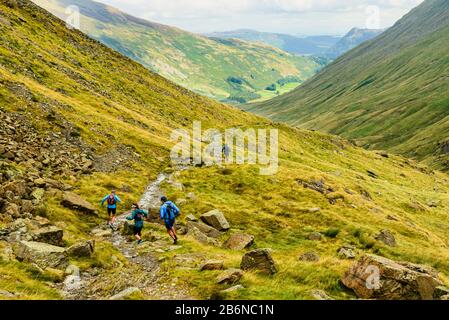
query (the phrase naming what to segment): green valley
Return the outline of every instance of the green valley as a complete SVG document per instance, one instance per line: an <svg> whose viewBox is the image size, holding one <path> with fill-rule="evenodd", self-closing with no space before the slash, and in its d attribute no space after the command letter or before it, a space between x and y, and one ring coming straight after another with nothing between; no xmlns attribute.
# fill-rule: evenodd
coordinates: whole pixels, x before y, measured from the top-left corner
<svg viewBox="0 0 449 320"><path fill-rule="evenodd" d="M383 292L383 299L441 299L449 283L449 241L448 237L449 175L402 156L365 150L342 138L274 122L197 94L164 78L77 30L67 29L65 23L28 0L5 0L0 2L0 299L23 300L50 299L103 300L144 299L176 300L191 299L350 299L365 298L343 279L353 263L369 254L407 263L390 265L400 272L406 270L406 277L394 282L402 290ZM171 138L174 129L191 130L193 121L200 121L204 129L277 129L279 134L279 171L271 176L259 175L258 164L197 165L178 168L169 159L174 142ZM144 243L138 246L129 232L130 225L123 220L116 231L107 226L107 214L99 201L114 188L120 196L119 215L128 214L132 204L142 200L142 193L151 194L150 221L145 223ZM159 221L159 192L171 198L182 210L176 224L181 242L174 246ZM251 262L251 254L268 255L269 270L257 270ZM234 246L231 237L250 239L242 246ZM219 220L206 224L206 213ZM232 272L232 277L224 277L223 272Z"/></svg>
<svg viewBox="0 0 449 320"><path fill-rule="evenodd" d="M270 84L289 76L294 76L299 78L303 81L312 76L321 66L319 62L310 57L297 56L267 45L253 43L237 40L231 40L216 38L211 39L175 28L146 21L126 14L114 8L89 0L35 0L34 2L64 20L68 17L65 12L66 8L72 5L79 7L81 14L80 29L86 34L138 62L151 70L184 87L206 96L231 103L246 102L262 98L257 92Z"/></svg>
<svg viewBox="0 0 449 320"><path fill-rule="evenodd" d="M294 91L270 101L247 106L243 109L300 127L324 131L355 140L359 145L372 149L386 149L392 152L421 160L433 167L449 170L448 150L449 114L449 84L447 76L449 69L449 2L444 0L427 0L401 19L393 26L375 39L365 43L339 58L314 77Z"/></svg>

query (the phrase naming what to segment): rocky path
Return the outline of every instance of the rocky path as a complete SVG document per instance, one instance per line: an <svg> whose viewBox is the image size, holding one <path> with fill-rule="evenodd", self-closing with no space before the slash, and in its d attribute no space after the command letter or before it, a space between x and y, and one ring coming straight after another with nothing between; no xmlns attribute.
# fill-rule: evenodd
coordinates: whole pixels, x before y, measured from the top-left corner
<svg viewBox="0 0 449 320"><path fill-rule="evenodd" d="M162 270L156 253L181 249L181 246L173 246L167 237L156 236L154 241L144 243L139 246L122 234L122 229L129 212L119 216L116 223L117 227L108 238L111 242L122 254L128 261L127 266L122 266L118 260L118 268L109 274L96 269L81 273L74 269L72 275L67 278L64 284L63 293L66 299L82 300L91 299L119 299L130 293L137 293L148 299L169 300L187 300L194 299L187 288L178 285L177 280L170 277L169 272ZM159 206L160 198L162 194L160 187L163 182L170 179L172 175L162 173L145 190L140 202L144 209L153 209ZM105 223L96 228L107 231L109 227Z"/></svg>

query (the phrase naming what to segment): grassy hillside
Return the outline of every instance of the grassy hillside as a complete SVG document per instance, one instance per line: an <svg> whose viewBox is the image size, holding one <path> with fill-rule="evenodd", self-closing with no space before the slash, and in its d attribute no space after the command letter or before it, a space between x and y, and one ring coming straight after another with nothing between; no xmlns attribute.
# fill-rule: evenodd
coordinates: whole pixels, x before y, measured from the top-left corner
<svg viewBox="0 0 449 320"><path fill-rule="evenodd" d="M130 16L115 9L96 2L83 0L36 0L34 2L65 20L67 16L65 12L67 6L74 5L79 7L82 15L80 28L83 32L136 61L153 71L181 85L198 93L220 100L225 100L235 104L260 98L256 92L287 76L295 76L301 82L313 75L320 66L313 58L296 56L267 45L250 43L236 40L211 39L175 28L153 23Z"/></svg>
<svg viewBox="0 0 449 320"><path fill-rule="evenodd" d="M449 177L398 156L385 157L356 147L340 138L293 128L266 120L197 95L174 84L80 33L66 29L65 24L26 0L9 0L0 2L0 132L11 132L1 136L0 165L1 193L23 175L32 187L37 177L51 178L66 185L98 208L100 217L88 216L61 206L61 194L52 188L46 191L39 207L32 212L34 217L44 216L63 229L66 246L93 237L90 231L107 218L97 203L112 188L116 188L124 201L123 211L139 198L147 183L163 170L171 171L168 155L173 142L169 139L172 128L190 128L193 120L201 120L204 128L247 127L280 129L280 171L274 176L259 176L257 166L202 167L184 171L175 178L184 185L165 184L164 188L169 197L179 203L182 210L181 223L188 214L199 215L213 208L222 210L231 223L231 233L241 230L255 235L256 247L271 247L280 272L272 277L246 271L242 281L245 289L222 297L229 298L312 299L311 289L320 289L339 299L354 298L353 294L342 287L338 280L352 262L338 259L336 251L343 243L354 244L359 254L371 252L395 259L427 264L438 269L444 281L449 281L448 240ZM179 251L164 250L154 253L161 264L161 274L169 277L165 286L177 285L190 288L196 298L218 297L225 286L216 284L217 271L203 272L176 263L180 255L199 254L208 259L224 259L226 268L239 266L243 251L231 251L201 244L189 236L182 236ZM0 241L0 299L61 299L57 278L42 272L30 264L18 262L11 255L12 242ZM90 270L99 279L94 290L108 297L128 281L135 285L132 275L139 275L108 239L97 238L96 250L93 258L70 260L84 270ZM393 248L375 240L374 235L386 228L395 235L399 246ZM148 223L144 235L150 244L154 236L166 239L164 229ZM321 256L319 262L300 262L298 256L311 249ZM71 169L71 160L92 158L92 168ZM319 241L307 240L310 232L320 232L325 236ZM0 230L8 224L8 214L1 212ZM21 202L13 195L8 201ZM50 161L41 155L47 155L54 160ZM16 149L6 152L11 145Z"/></svg>
<svg viewBox="0 0 449 320"><path fill-rule="evenodd" d="M354 139L362 145L374 149L388 149L393 152L423 160L433 166L448 170L447 140L448 142L449 117L448 99L449 83L446 78L449 71L449 2L442 0L428 0L407 15L379 37L360 46L338 59L319 74L295 91L269 102L249 106L245 109L297 126L321 130Z"/></svg>

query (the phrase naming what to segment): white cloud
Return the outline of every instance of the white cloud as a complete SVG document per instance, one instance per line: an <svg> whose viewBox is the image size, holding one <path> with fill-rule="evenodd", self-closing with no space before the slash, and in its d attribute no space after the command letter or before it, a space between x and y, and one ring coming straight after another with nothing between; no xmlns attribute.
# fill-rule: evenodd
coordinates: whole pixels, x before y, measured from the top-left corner
<svg viewBox="0 0 449 320"><path fill-rule="evenodd" d="M227 30L245 27L272 31L296 33L303 33L304 29L312 29L306 33L341 33L354 26L364 27L364 22L367 18L365 10L367 6L378 6L380 11L381 27L388 27L409 10L424 0L126 0L96 0L119 8L134 15L158 22L170 24L193 31L202 32L207 32L219 30Z"/></svg>

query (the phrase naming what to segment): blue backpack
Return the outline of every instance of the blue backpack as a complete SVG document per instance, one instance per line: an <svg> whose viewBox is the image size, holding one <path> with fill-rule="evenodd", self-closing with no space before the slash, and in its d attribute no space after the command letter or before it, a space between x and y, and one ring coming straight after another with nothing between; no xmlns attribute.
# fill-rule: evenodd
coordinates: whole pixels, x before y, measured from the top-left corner
<svg viewBox="0 0 449 320"><path fill-rule="evenodd" d="M178 217L180 215L180 211L178 210L174 207L172 205L169 201L166 206L166 213L170 219L174 219Z"/></svg>

